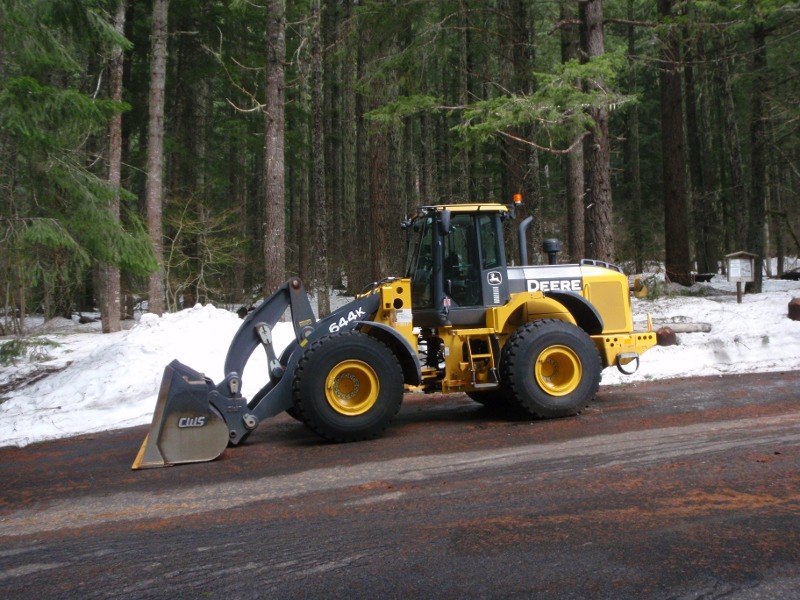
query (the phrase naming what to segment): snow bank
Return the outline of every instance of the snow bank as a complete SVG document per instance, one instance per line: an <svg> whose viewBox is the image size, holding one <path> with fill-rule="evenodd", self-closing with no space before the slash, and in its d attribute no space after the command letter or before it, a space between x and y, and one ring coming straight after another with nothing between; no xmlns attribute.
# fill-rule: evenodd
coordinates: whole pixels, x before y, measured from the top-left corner
<svg viewBox="0 0 800 600"><path fill-rule="evenodd" d="M633 307L637 323L641 323L649 311L655 326L677 322L706 323L713 327L709 333L678 333L678 345L654 348L641 357L641 367L633 376L624 376L614 369L607 369L602 376L605 384L676 377L789 370L800 368L800 323L787 318L789 301L800 294L799 282L769 281L767 285L770 292L756 295L744 295L741 304L737 303L734 289L726 290L729 284L721 282L708 286L693 286L700 289L728 291L723 295L662 298L655 301L633 300Z"/></svg>
<svg viewBox="0 0 800 600"><path fill-rule="evenodd" d="M198 306L160 317L146 313L131 330L107 335L95 334L47 335L61 345L51 353L55 358L42 364L49 369L63 369L32 385L11 393L9 399L0 406L0 445L24 445L36 441L150 423L164 367L175 358L219 382L223 377L223 364L229 343L243 321L234 313L211 306ZM265 382L258 372L267 369L264 353L255 352L243 375L244 394L251 397ZM279 324L275 344L284 347L292 337L291 325Z"/></svg>

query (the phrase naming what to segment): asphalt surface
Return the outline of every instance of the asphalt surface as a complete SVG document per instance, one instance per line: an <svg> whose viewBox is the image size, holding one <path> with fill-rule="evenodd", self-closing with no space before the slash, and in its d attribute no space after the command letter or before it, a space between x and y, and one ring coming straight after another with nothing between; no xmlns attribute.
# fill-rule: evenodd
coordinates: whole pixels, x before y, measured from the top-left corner
<svg viewBox="0 0 800 600"><path fill-rule="evenodd" d="M0 448L0 598L624 598L703 599L800 598L800 372L676 380L601 389L597 399L580 417L549 421L521 421L482 407L462 395L409 397L389 432L379 440L345 445L327 445L285 414L261 425L244 446L227 449L216 462L136 472L129 469L147 428L137 428L17 448Z"/></svg>

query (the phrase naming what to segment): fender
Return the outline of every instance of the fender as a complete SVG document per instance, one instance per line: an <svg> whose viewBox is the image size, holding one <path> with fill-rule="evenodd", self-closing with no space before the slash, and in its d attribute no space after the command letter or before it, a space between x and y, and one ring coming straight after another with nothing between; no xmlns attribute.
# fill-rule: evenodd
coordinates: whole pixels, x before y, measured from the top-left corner
<svg viewBox="0 0 800 600"><path fill-rule="evenodd" d="M416 386L422 384L422 373L418 355L405 337L391 327L384 324L370 321L362 321L357 323L355 328L380 340L391 349L397 358L401 366L406 384Z"/></svg>
<svg viewBox="0 0 800 600"><path fill-rule="evenodd" d="M486 327L510 335L521 324L535 318L555 318L567 321L577 325L575 317L568 308L555 298L547 296L541 291L535 292L522 292L512 293L510 301L503 306L490 308L486 312Z"/></svg>
<svg viewBox="0 0 800 600"><path fill-rule="evenodd" d="M578 326L585 330L590 335L601 335L604 329L604 323L602 317L594 306L585 298L576 292L566 291L547 291L544 296L554 299L565 307L573 316Z"/></svg>

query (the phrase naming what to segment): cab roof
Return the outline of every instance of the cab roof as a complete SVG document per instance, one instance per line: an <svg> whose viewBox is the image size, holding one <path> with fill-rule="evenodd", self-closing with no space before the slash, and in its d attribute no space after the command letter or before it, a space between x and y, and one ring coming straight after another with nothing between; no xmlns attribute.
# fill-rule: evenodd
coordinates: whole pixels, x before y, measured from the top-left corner
<svg viewBox="0 0 800 600"><path fill-rule="evenodd" d="M464 203L462 204L441 204L424 206L420 208L420 212L426 212L433 211L440 212L446 209L454 213L481 212L500 212L505 213L509 212L509 206L497 203Z"/></svg>

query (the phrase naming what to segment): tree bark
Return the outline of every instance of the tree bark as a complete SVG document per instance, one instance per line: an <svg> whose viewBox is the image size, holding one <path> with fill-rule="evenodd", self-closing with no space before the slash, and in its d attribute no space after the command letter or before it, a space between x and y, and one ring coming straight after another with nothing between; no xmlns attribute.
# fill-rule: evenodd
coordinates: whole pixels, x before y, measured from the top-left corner
<svg viewBox="0 0 800 600"><path fill-rule="evenodd" d="M342 213L344 225L340 232L341 237L345 238L341 231L353 231L354 218L357 214L357 193L358 163L356 89L358 36L349 30L342 32L346 40L346 49L342 67L341 98L342 130L341 140L342 154L342 175L343 183ZM349 239L342 246L343 269L347 276L348 287L352 287L353 279L356 274L354 268L358 261L359 246ZM347 27L351 27L352 14L354 9L353 0L347 0L343 6L343 17Z"/></svg>
<svg viewBox="0 0 800 600"><path fill-rule="evenodd" d="M420 118L421 150L421 167L422 175L420 183L420 199L423 204L433 203L439 196L439 192L436 143L436 120L426 110Z"/></svg>
<svg viewBox="0 0 800 600"><path fill-rule="evenodd" d="M329 286L340 286L344 264L343 255L346 239L339 233L344 231L349 221L344 209L344 190L342 136L343 120L341 100L344 56L342 52L321 52L321 71L323 75L322 87L323 108L325 183L328 214L326 218L327 238L327 268L329 280L325 284ZM333 48L337 46L340 35L341 12L343 8L341 0L322 0L320 7L320 48Z"/></svg>
<svg viewBox="0 0 800 600"><path fill-rule="evenodd" d="M270 0L267 4L266 76L264 113L265 117L264 196L263 246L265 271L264 278L264 296L268 298L285 280L285 182L284 178L285 78L284 64L285 52L286 5L284 0Z"/></svg>
<svg viewBox="0 0 800 600"><path fill-rule="evenodd" d="M766 215L766 206L768 198L768 185L766 163L766 104L765 91L768 83L766 73L767 63L766 35L764 22L756 6L751 6L754 12L753 35L754 48L751 67L753 78L750 130L751 152L751 189L748 216L748 250L756 256L754 267L754 280L747 285L747 292L760 293L762 289L763 275L762 276L763 261L769 258L765 248L767 220Z"/></svg>
<svg viewBox="0 0 800 600"><path fill-rule="evenodd" d="M632 247L635 272L640 273L644 271L645 257L645 238L648 227L644 220L641 175L639 109L638 104L634 103L628 110L628 117L626 125L626 134L623 150L628 198L632 217L631 221L632 229L629 234L632 241ZM628 70L628 88L630 94L638 89L638 70L635 57L637 52L634 19L634 0L628 0L628 19L632 22L627 27L628 55L629 59Z"/></svg>
<svg viewBox="0 0 800 600"><path fill-rule="evenodd" d="M742 156L738 121L736 115L736 109L731 81L731 60L725 57L717 65L714 71L718 109L722 116L722 129L720 136L722 143L723 162L721 170L727 185L721 199L725 225L724 252L740 251L746 244L746 224L745 219L747 190L745 186L744 163Z"/></svg>
<svg viewBox="0 0 800 600"><path fill-rule="evenodd" d="M771 170L773 174L771 178L772 186L772 190L771 197L773 201L770 212L771 217L770 221L774 232L777 262L775 276L779 277L784 274L784 263L786 251L786 246L782 226L779 219L779 215L783 210L783 196L782 187L783 183L781 171L781 167L773 163Z"/></svg>
<svg viewBox="0 0 800 600"><path fill-rule="evenodd" d="M584 143L584 157L590 204L587 214L589 239L592 257L610 262L615 259L615 249L613 225L613 208L610 175L610 146L608 124L608 111L604 108L591 107L587 110L595 123ZM603 12L602 0L588 0L580 2L582 45L585 60L604 54ZM603 85L601 81L588 83L590 88L602 90Z"/></svg>
<svg viewBox="0 0 800 600"><path fill-rule="evenodd" d="M572 151L564 155L564 164L567 211L567 249L570 260L576 262L585 257L585 189L583 144L576 144ZM560 29L562 62L565 63L580 56L580 38L579 33L574 26L567 26L566 22L574 19L575 15L569 10L566 2L562 2L560 9L560 17L563 24Z"/></svg>
<svg viewBox="0 0 800 600"><path fill-rule="evenodd" d="M120 317L121 313L120 296L120 271L118 267L102 263L98 268L98 299L103 333L111 333L121 331ZM113 115L109 127L108 158L108 179L110 186L116 190L109 207L113 220L120 221L120 199L122 143L122 113L118 112ZM110 99L121 103L123 96L123 49L117 46L112 49L110 64ZM118 34L124 35L126 0L118 0L113 20L113 27Z"/></svg>
<svg viewBox="0 0 800 600"><path fill-rule="evenodd" d="M388 151L389 141L386 134L379 125L373 123L370 128L369 137L370 161L369 182L371 237L374 242L373 247L370 277L373 281L381 279L389 274L389 258L383 249L383 245L380 241L391 231L391 225L388 221L389 208L388 203ZM375 100L374 108L378 106L379 100Z"/></svg>
<svg viewBox="0 0 800 600"><path fill-rule="evenodd" d="M699 65L704 57L702 33L698 33L695 40L686 47L686 67L684 71L684 79L686 86L686 127L689 157L689 178L692 188L693 224L695 255L698 273L716 273L719 252L715 249L715 225L716 217L714 203L714 194L708 183L713 169L711 155L703 140L709 137L702 134L707 128L701 127L703 98L700 93L702 83L698 81L701 71Z"/></svg>
<svg viewBox="0 0 800 600"><path fill-rule="evenodd" d="M665 268L667 276L671 281L687 286L692 284L690 262L687 216L687 192L685 176L685 145L683 127L682 88L680 70L680 41L675 27L671 27L663 41L662 62L662 69L660 73L661 94L662 150L662 166L665 219ZM672 0L658 0L659 15L668 18L672 17Z"/></svg>
<svg viewBox="0 0 800 600"><path fill-rule="evenodd" d="M528 13L526 4L520 0L505 0L498 4L500 23L500 33L502 57L503 61L500 66L500 83L509 93L524 95L532 92L532 79L529 73L535 60L530 42L531 35L530 24L533 20ZM515 194L522 194L524 210L535 218L530 230L528 256L532 257L541 252L538 242L541 238L541 191L539 186L538 157L530 147L512 139L502 139L501 148L505 162L505 181L503 202L511 202ZM533 127L519 128L510 128L510 134L516 138L534 138ZM512 236L508 243L511 256L519 256L518 239Z"/></svg>
<svg viewBox="0 0 800 600"><path fill-rule="evenodd" d="M164 311L164 299L163 230L162 218L163 198L163 162L164 108L167 50L169 0L154 0L152 18L152 40L150 64L150 76L147 165L146 206L148 232L152 241L158 269L149 277L149 311L160 316Z"/></svg>
<svg viewBox="0 0 800 600"><path fill-rule="evenodd" d="M462 106L466 106L470 102L469 87L469 47L470 43L469 36L470 26L466 0L459 0L459 23L458 34L459 38L458 63L459 68L458 77L458 87L459 101ZM457 198L453 199L462 202L468 202L472 200L471 161L470 150L467 144L464 144L458 153L459 178L455 185Z"/></svg>
<svg viewBox="0 0 800 600"><path fill-rule="evenodd" d="M689 165L694 215L695 254L699 273L716 273L722 253L720 247L720 232L718 218L719 206L718 180L714 146L710 140L710 124L708 82L707 70L704 66L706 55L703 38L697 35L695 40L688 45L685 76L688 145L690 158Z"/></svg>
<svg viewBox="0 0 800 600"><path fill-rule="evenodd" d="M363 91L357 91L355 99L356 143L356 211L353 216L355 220L354 227L356 238L354 244L357 248L359 260L351 266L350 272L353 280L348 282L351 290L355 293L372 280L372 267L370 258L375 253L374 249L379 240L372 240L370 197L370 166L369 127L364 116L369 109L367 94ZM362 80L366 76L367 68L367 54L366 49L371 42L369 32L361 27L358 37L358 46L356 52L356 81Z"/></svg>
<svg viewBox="0 0 800 600"><path fill-rule="evenodd" d="M325 156L323 108L323 73L321 39L321 17L320 0L313 0L312 5L313 16L311 54L312 133L312 205L314 209L315 235L315 290L317 294L318 314L320 318L330 313L328 258L328 198L325 177Z"/></svg>

